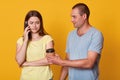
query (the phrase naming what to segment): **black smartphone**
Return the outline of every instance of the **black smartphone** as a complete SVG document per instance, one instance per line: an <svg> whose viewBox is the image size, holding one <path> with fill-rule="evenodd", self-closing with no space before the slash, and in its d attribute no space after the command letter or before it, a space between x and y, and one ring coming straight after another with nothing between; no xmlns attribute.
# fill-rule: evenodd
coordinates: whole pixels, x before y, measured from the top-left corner
<svg viewBox="0 0 120 80"><path fill-rule="evenodd" d="M24 24L25 28L28 27L28 22L26 20ZM30 31L28 35L30 41L31 38L31 33Z"/></svg>
<svg viewBox="0 0 120 80"><path fill-rule="evenodd" d="M28 26L28 22L26 20L24 24L25 28Z"/></svg>

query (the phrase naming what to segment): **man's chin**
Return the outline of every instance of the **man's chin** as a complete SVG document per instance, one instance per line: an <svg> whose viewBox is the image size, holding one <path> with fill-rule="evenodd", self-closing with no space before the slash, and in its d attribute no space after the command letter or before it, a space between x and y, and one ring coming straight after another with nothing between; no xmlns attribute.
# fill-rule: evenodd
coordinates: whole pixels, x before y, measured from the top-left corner
<svg viewBox="0 0 120 80"><path fill-rule="evenodd" d="M76 28L78 27L74 25L74 28Z"/></svg>
<svg viewBox="0 0 120 80"><path fill-rule="evenodd" d="M78 27L74 24L73 23L74 28L76 28Z"/></svg>

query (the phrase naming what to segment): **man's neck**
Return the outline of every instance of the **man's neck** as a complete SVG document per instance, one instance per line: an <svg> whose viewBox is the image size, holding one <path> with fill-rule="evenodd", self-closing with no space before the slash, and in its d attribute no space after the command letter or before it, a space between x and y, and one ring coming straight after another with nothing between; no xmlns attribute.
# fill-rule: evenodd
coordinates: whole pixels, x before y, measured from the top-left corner
<svg viewBox="0 0 120 80"><path fill-rule="evenodd" d="M77 29L77 34L80 36L84 35L91 27L92 26L88 23L86 24L85 24L81 27Z"/></svg>

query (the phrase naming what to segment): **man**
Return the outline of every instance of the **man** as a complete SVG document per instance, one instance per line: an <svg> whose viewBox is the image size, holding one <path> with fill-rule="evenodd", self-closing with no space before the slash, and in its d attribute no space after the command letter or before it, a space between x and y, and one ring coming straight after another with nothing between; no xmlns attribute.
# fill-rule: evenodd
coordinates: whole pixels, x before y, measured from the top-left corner
<svg viewBox="0 0 120 80"><path fill-rule="evenodd" d="M53 63L54 64L60 65L63 66L62 69L60 80L65 80L66 77L68 73L69 79L70 80L98 80L98 74L99 76L98 67L99 61L100 59L101 51L103 47L103 37L101 32L93 27L93 26L89 24L89 17L90 13L89 9L86 4L82 3L79 3L73 6L71 15L72 17L72 22L74 26L76 29L70 32L68 36L67 42L66 53L66 59L64 60L59 57L59 55L57 55L54 57L48 57L48 61Z"/></svg>

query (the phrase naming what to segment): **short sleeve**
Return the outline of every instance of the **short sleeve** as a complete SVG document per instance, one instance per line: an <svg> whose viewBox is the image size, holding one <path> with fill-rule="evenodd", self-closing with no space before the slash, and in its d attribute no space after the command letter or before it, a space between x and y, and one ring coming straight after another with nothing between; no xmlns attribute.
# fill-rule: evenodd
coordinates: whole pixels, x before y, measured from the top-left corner
<svg viewBox="0 0 120 80"><path fill-rule="evenodd" d="M46 37L46 43L50 43L48 42L53 41L53 38L49 35L44 36Z"/></svg>
<svg viewBox="0 0 120 80"><path fill-rule="evenodd" d="M17 44L22 45L23 43L23 37L21 37L17 40Z"/></svg>
<svg viewBox="0 0 120 80"><path fill-rule="evenodd" d="M89 47L88 51L94 51L98 53L99 54L100 54L103 47L103 40L104 42L103 36L101 32L97 32L93 35L91 43Z"/></svg>

